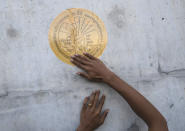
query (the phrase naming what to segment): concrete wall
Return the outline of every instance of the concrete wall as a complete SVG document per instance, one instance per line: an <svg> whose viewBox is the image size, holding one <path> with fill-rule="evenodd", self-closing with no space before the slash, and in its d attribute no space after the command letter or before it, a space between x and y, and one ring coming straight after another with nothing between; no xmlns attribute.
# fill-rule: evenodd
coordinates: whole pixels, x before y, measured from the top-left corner
<svg viewBox="0 0 185 131"><path fill-rule="evenodd" d="M58 59L50 49L48 41L48 33L49 25L56 16L64 10L68 8L85 8L90 10L97 14L104 22L106 26L108 34L108 42L107 47L101 58L110 68L152 102L162 113L168 121L168 126L171 131L183 131L185 128L184 120L185 122L185 0L15 0L0 0L0 130L5 131L73 131L79 123L79 114L82 102L85 96L89 95L94 89L100 89L107 97L105 104L105 108L109 108L110 112L104 124L98 131L146 131L147 128L143 121L135 115L126 102L113 90L103 84L91 83L74 74L80 69L65 64Z"/></svg>

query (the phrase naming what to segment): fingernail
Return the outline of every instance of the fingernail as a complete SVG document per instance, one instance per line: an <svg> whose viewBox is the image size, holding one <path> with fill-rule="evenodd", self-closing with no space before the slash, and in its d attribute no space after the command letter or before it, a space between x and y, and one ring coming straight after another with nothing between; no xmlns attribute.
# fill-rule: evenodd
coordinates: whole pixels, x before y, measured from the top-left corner
<svg viewBox="0 0 185 131"><path fill-rule="evenodd" d="M80 72L75 73L79 75L80 75Z"/></svg>
<svg viewBox="0 0 185 131"><path fill-rule="evenodd" d="M75 60L72 59L69 61L73 62Z"/></svg>

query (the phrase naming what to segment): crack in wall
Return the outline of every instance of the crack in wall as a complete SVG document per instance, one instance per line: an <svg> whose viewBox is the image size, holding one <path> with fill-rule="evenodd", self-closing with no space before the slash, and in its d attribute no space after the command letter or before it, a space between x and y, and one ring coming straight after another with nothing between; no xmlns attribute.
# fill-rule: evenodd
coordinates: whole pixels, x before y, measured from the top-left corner
<svg viewBox="0 0 185 131"><path fill-rule="evenodd" d="M0 98L4 98L4 97L8 96L9 92L8 91L2 94L0 94Z"/></svg>
<svg viewBox="0 0 185 131"><path fill-rule="evenodd" d="M48 89L50 90L45 90L31 91L6 91L5 93L1 94L0 93L0 98L9 97L7 96L16 97L28 97L41 95L42 96L44 94L52 94L56 95L60 94L63 95L67 93L73 93L73 91L71 90L60 91L58 90L54 90Z"/></svg>
<svg viewBox="0 0 185 131"><path fill-rule="evenodd" d="M162 70L160 63L158 61L158 70L159 74L171 75L172 73L176 74L180 72L184 72L185 75L185 68L179 69L175 69L170 71L166 71Z"/></svg>

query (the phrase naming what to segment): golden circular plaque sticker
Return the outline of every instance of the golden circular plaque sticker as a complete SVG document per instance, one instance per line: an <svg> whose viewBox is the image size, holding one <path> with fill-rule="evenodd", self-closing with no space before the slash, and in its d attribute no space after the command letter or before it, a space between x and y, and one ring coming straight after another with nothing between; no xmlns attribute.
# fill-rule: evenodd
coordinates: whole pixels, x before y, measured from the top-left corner
<svg viewBox="0 0 185 131"><path fill-rule="evenodd" d="M72 64L70 61L72 55L77 54L82 54L86 52L96 57L99 57L103 52L106 46L107 40L107 33L104 24L98 16L97 16L92 12L85 9L77 8L72 8L64 11L59 15L55 18L50 27L49 34L49 38L50 46L57 57L64 62L68 64Z"/></svg>

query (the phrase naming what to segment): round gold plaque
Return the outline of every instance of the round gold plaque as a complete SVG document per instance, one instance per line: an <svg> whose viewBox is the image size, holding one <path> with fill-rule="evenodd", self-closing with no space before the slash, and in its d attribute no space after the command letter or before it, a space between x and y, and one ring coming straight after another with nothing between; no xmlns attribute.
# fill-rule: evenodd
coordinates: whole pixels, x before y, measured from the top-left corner
<svg viewBox="0 0 185 131"><path fill-rule="evenodd" d="M64 62L68 64L71 64L70 59L71 56L75 54L82 54L86 52L96 57L99 57L103 52L106 46L107 40L107 33L103 23L100 18L90 11L89 11L85 9L77 8L72 8L64 11L59 15L55 18L50 27L49 34L49 38L50 46L57 57Z"/></svg>

